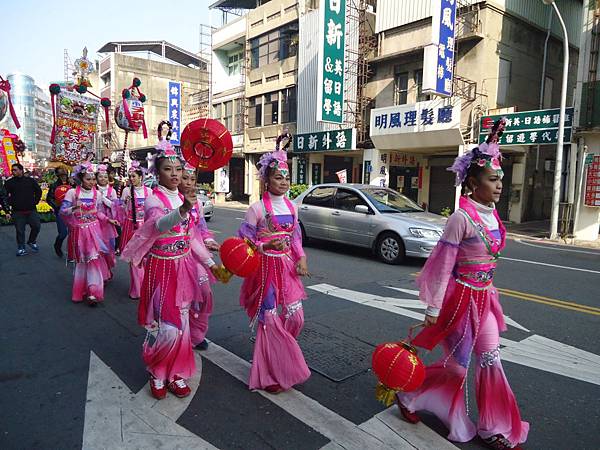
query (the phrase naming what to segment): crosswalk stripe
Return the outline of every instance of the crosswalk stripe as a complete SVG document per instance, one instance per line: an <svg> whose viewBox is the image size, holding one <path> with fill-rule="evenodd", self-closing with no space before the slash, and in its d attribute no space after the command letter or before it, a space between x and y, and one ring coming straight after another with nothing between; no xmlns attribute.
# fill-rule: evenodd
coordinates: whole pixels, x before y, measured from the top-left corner
<svg viewBox="0 0 600 450"><path fill-rule="evenodd" d="M379 449L442 449L455 447L443 447L449 443L437 434L437 440L430 446L418 446L414 444L423 438L417 435L423 430L416 428L414 432L408 432L403 436L390 432L384 439L372 434L366 429L353 423L295 389L291 390L275 395L260 390L256 392L272 402L291 415L332 441L326 448L352 450ZM250 363L212 342L206 351L201 352L204 357L242 382L247 383L250 367Z"/></svg>

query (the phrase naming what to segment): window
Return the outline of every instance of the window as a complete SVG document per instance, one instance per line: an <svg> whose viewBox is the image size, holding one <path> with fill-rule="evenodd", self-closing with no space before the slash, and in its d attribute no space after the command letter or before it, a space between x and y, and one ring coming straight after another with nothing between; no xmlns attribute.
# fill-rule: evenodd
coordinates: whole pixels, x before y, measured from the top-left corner
<svg viewBox="0 0 600 450"><path fill-rule="evenodd" d="M296 122L297 107L296 96L296 86L289 88L282 91L282 112L281 123Z"/></svg>
<svg viewBox="0 0 600 450"><path fill-rule="evenodd" d="M244 107L244 100L240 98L240 99L235 100L235 112L234 129L235 127L234 133L238 134L242 133L244 129L244 113L243 115Z"/></svg>
<svg viewBox="0 0 600 450"><path fill-rule="evenodd" d="M291 23L269 33L252 39L250 42L251 54L251 68L253 69L290 57L296 56L298 48L298 23Z"/></svg>
<svg viewBox="0 0 600 450"><path fill-rule="evenodd" d="M278 123L279 107L279 96L278 92L274 92L276 93L265 94L264 107L264 126L270 125Z"/></svg>
<svg viewBox="0 0 600 450"><path fill-rule="evenodd" d="M262 126L262 99L261 95L256 97L249 98L249 127L257 127Z"/></svg>
<svg viewBox="0 0 600 450"><path fill-rule="evenodd" d="M242 58L242 52L238 52L233 54L228 55L228 75L231 76L239 75L240 73Z"/></svg>
<svg viewBox="0 0 600 450"><path fill-rule="evenodd" d="M229 130L231 130L233 125L232 121L233 117L233 101L229 101L229 102L224 103L224 109L223 107L224 112L223 117L223 125Z"/></svg>
<svg viewBox="0 0 600 450"><path fill-rule="evenodd" d="M408 85L408 72L399 72L399 68L398 66L395 67L394 84L394 105L401 105L407 103Z"/></svg>
<svg viewBox="0 0 600 450"><path fill-rule="evenodd" d="M214 104L213 113L213 117L218 120L221 120L222 116L222 104L220 103L215 105Z"/></svg>
<svg viewBox="0 0 600 450"><path fill-rule="evenodd" d="M335 198L335 208L341 210L354 212L356 206L361 205L368 206L366 202L356 193L352 191L345 189L338 189Z"/></svg>
<svg viewBox="0 0 600 450"><path fill-rule="evenodd" d="M335 189L334 187L320 187L316 188L306 196L303 200L303 204L331 208L333 207L333 200Z"/></svg>
<svg viewBox="0 0 600 450"><path fill-rule="evenodd" d="M507 104L509 86L511 82L511 61L501 58L500 57L497 95L497 103L499 106L503 106Z"/></svg>
<svg viewBox="0 0 600 450"><path fill-rule="evenodd" d="M423 86L423 71L424 70L421 69L414 71L414 81L416 88L416 100L417 102L430 100L431 96L427 94L423 94L422 90Z"/></svg>

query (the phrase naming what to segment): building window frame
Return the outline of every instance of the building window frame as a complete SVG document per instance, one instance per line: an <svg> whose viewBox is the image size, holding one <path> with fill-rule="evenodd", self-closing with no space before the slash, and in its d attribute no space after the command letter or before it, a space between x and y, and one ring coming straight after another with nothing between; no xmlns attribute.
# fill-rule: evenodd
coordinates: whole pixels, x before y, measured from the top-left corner
<svg viewBox="0 0 600 450"><path fill-rule="evenodd" d="M248 110L249 118L249 127L262 127L263 109L263 99L262 94L258 96L248 98L249 106Z"/></svg>
<svg viewBox="0 0 600 450"><path fill-rule="evenodd" d="M227 54L228 66L228 76L235 76L240 74L241 70L241 65L243 57L243 52L240 50Z"/></svg>
<svg viewBox="0 0 600 450"><path fill-rule="evenodd" d="M281 91L281 123L285 123L296 122L297 118L297 86L293 86L285 89Z"/></svg>
<svg viewBox="0 0 600 450"><path fill-rule="evenodd" d="M394 81L393 85L394 93L394 105L402 105L408 103L408 83L409 75L408 71L403 71L400 66L394 66Z"/></svg>
<svg viewBox="0 0 600 450"><path fill-rule="evenodd" d="M263 111L264 115L263 124L264 126L275 125L279 123L279 90L274 92L264 94L264 103Z"/></svg>
<svg viewBox="0 0 600 450"><path fill-rule="evenodd" d="M496 102L498 106L507 106L509 96L509 92L510 86L512 79L512 61L505 58L500 57L499 59L498 84L497 89Z"/></svg>
<svg viewBox="0 0 600 450"><path fill-rule="evenodd" d="M431 100L431 95L423 93L423 68L413 71L413 80L415 84L416 90L416 101L418 102Z"/></svg>

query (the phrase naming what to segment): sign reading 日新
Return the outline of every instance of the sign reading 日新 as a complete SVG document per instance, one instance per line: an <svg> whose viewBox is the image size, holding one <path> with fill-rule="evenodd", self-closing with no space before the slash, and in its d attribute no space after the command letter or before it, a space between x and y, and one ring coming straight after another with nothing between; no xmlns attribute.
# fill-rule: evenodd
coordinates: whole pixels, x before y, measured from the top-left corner
<svg viewBox="0 0 600 450"><path fill-rule="evenodd" d="M453 86L453 76L455 53L456 12L457 4L456 0L432 0L432 39L431 44L425 47L424 53L423 76L423 92L448 97L452 96Z"/></svg>
<svg viewBox="0 0 600 450"><path fill-rule="evenodd" d="M180 145L181 119L181 83L179 82L169 81L168 86L168 96L167 100L168 104L168 119L172 125L172 130L171 143L174 145Z"/></svg>
<svg viewBox="0 0 600 450"><path fill-rule="evenodd" d="M341 124L344 120L344 90L345 58L346 23L346 0L322 0L320 7L319 25L321 32L320 37L317 100L317 121L330 122Z"/></svg>
<svg viewBox="0 0 600 450"><path fill-rule="evenodd" d="M305 153L325 151L346 151L354 149L356 144L356 134L355 129L343 129L341 130L318 132L294 135L294 153Z"/></svg>
<svg viewBox="0 0 600 450"><path fill-rule="evenodd" d="M480 126L479 143L484 142L487 138L490 129L493 125L495 121L503 117L506 119L506 123L505 130L499 141L499 146L514 145L537 145L556 144L558 141L558 133L560 109L546 109L507 114L483 116L480 121ZM566 108L565 117L564 143L570 142L571 138L572 124L574 108Z"/></svg>

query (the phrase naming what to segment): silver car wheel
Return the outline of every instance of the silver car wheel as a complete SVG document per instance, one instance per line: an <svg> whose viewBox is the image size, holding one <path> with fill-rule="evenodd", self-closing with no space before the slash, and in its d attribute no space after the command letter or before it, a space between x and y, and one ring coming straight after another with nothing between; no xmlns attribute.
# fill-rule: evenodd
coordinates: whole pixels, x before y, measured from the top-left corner
<svg viewBox="0 0 600 450"><path fill-rule="evenodd" d="M394 261L398 256L400 251L400 247L396 239L392 237L386 237L381 243L381 254L386 260L390 261Z"/></svg>

